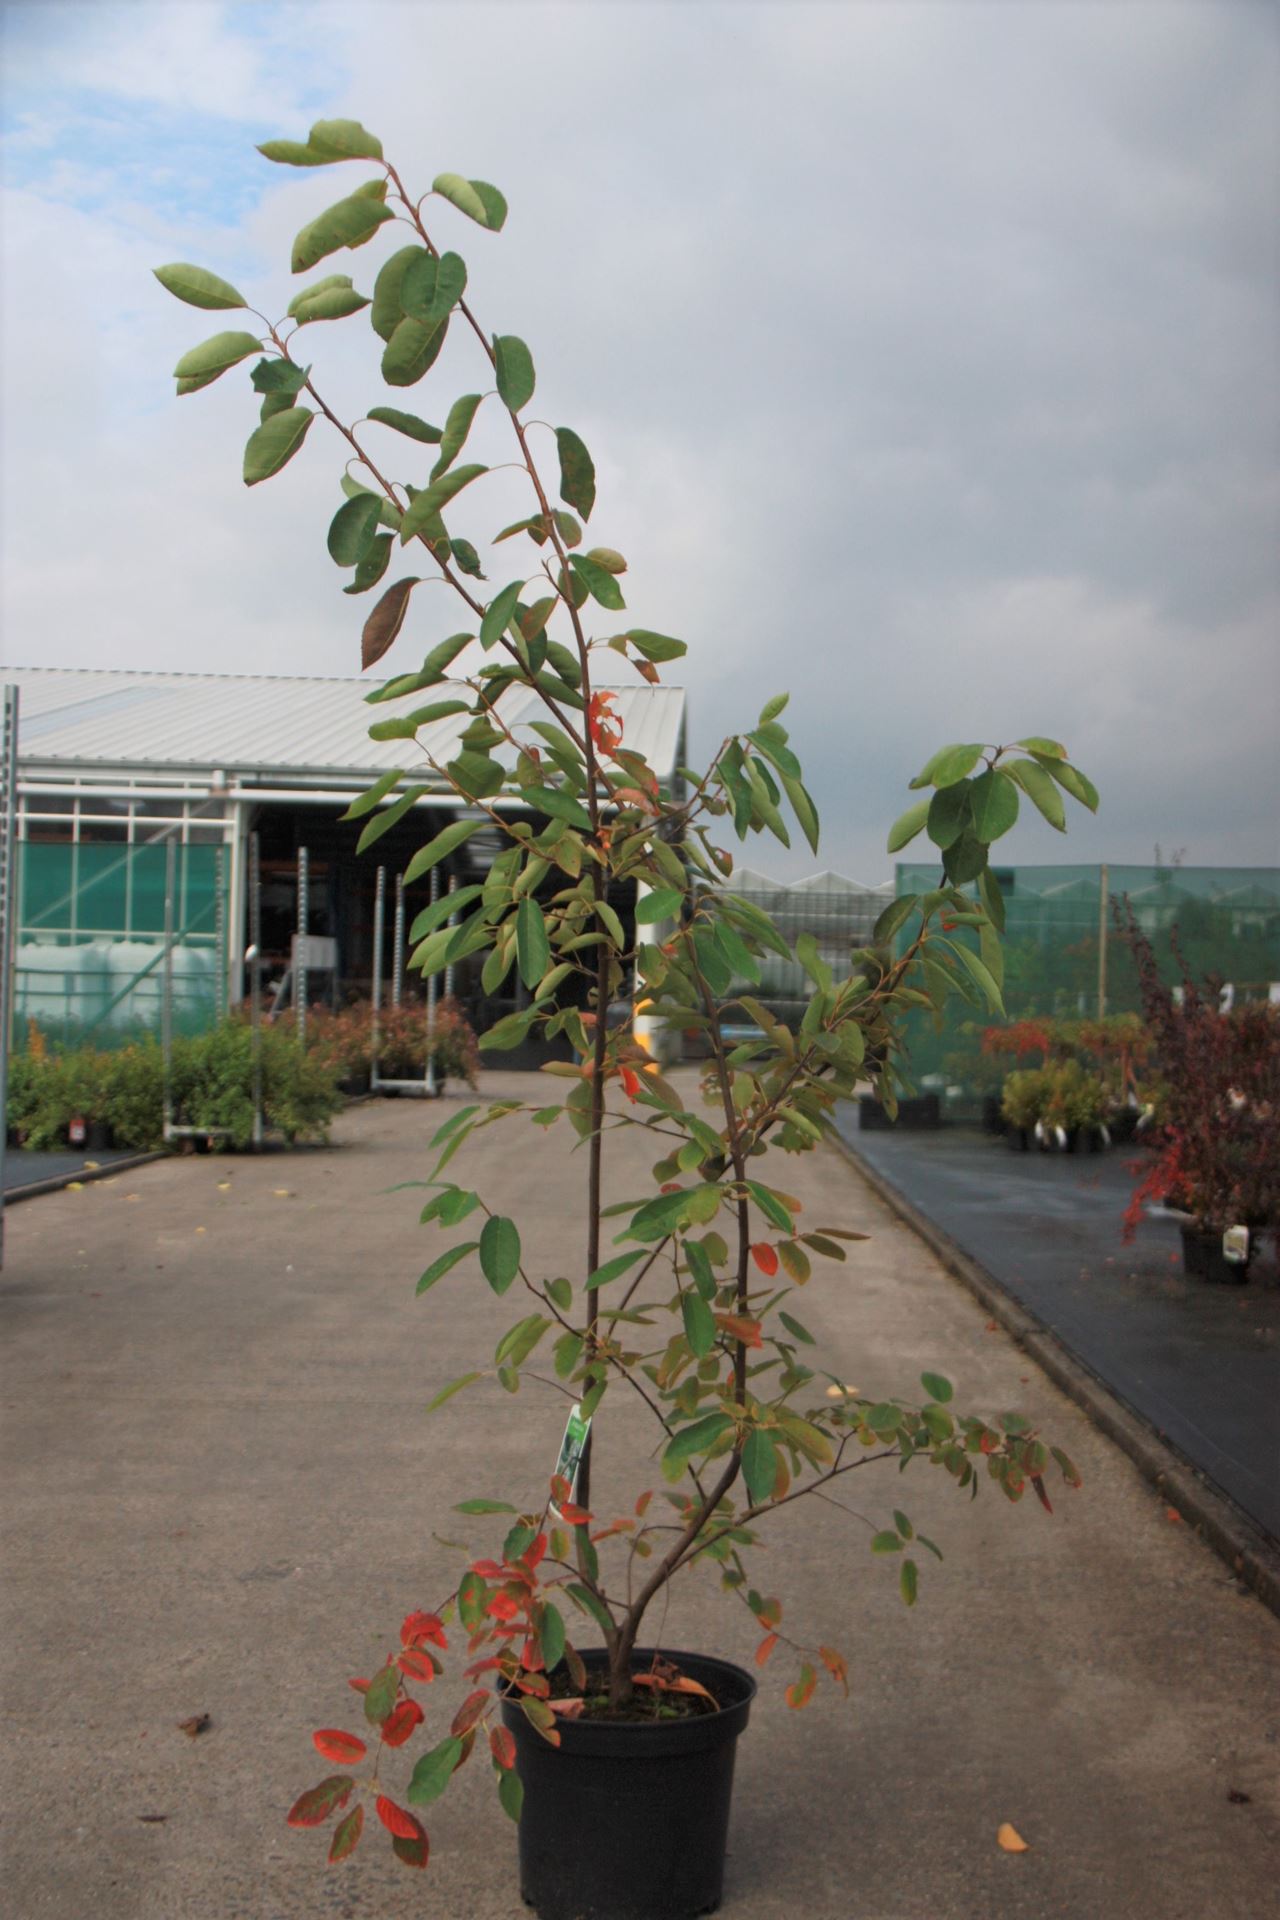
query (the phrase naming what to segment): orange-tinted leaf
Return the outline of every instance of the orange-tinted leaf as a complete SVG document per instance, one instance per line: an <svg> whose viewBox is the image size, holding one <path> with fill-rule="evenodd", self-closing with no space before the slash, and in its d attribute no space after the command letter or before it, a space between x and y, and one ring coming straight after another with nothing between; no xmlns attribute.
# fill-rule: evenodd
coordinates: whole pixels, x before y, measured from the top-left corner
<svg viewBox="0 0 1280 1920"><path fill-rule="evenodd" d="M664 1692L677 1692L705 1697L715 1703L715 1697L705 1686L688 1676L669 1671L664 1673L652 1673L633 1676L633 1685L652 1688Z"/></svg>
<svg viewBox="0 0 1280 1920"><path fill-rule="evenodd" d="M1039 1475L1031 1476L1030 1483L1038 1499L1047 1512L1052 1513L1053 1509L1045 1488L1043 1480Z"/></svg>
<svg viewBox="0 0 1280 1920"><path fill-rule="evenodd" d="M740 1342L748 1348L759 1348L763 1346L761 1323L747 1316L741 1315L718 1313L714 1317L718 1326L733 1339Z"/></svg>
<svg viewBox="0 0 1280 1920"><path fill-rule="evenodd" d="M624 1066L619 1069L619 1077L624 1091L630 1101L635 1102L640 1090L640 1080L634 1071Z"/></svg>
<svg viewBox="0 0 1280 1920"><path fill-rule="evenodd" d="M355 1735L336 1729L317 1730L313 1735L313 1743L323 1756L340 1764L352 1764L363 1758L367 1752L366 1743Z"/></svg>
<svg viewBox="0 0 1280 1920"><path fill-rule="evenodd" d="M429 1840L424 1831L420 1835L411 1839L396 1835L392 1837L392 1846L396 1856L409 1866L418 1869L425 1869L428 1863L429 1851Z"/></svg>
<svg viewBox="0 0 1280 1920"><path fill-rule="evenodd" d="M353 1678L348 1680L348 1685L362 1695L366 1693L370 1683L368 1679L360 1678Z"/></svg>
<svg viewBox="0 0 1280 1920"><path fill-rule="evenodd" d="M998 1845L1007 1852L1020 1852L1028 1850L1028 1844L1011 1824L1006 1822L999 1827L997 1834Z"/></svg>
<svg viewBox="0 0 1280 1920"><path fill-rule="evenodd" d="M394 642L404 621L413 587L418 583L416 577L409 577L397 582L383 594L366 621L362 634L362 668L366 670L384 656Z"/></svg>
<svg viewBox="0 0 1280 1920"><path fill-rule="evenodd" d="M547 1549L547 1537L545 1533L539 1532L525 1553L520 1556L520 1565L531 1572L537 1567L545 1556Z"/></svg>
<svg viewBox="0 0 1280 1920"><path fill-rule="evenodd" d="M519 1610L517 1603L508 1593L499 1591L490 1598L486 1611L488 1615L505 1623L509 1623L517 1617Z"/></svg>
<svg viewBox="0 0 1280 1920"><path fill-rule="evenodd" d="M822 1645L819 1652L823 1665L837 1683L841 1686L846 1698L848 1697L848 1672L846 1659L836 1650Z"/></svg>
<svg viewBox="0 0 1280 1920"><path fill-rule="evenodd" d="M398 1703L381 1729L381 1738L385 1745L394 1748L402 1747L425 1717L421 1706L413 1699L404 1699Z"/></svg>
<svg viewBox="0 0 1280 1920"><path fill-rule="evenodd" d="M428 1652L419 1648L405 1648L397 1658L397 1664L402 1673L418 1682L430 1684L435 1678L437 1673L436 1662Z"/></svg>
<svg viewBox="0 0 1280 1920"><path fill-rule="evenodd" d="M561 1502L559 1506L559 1512L566 1523L573 1526L587 1525L591 1522L592 1516L589 1512L571 1502L565 1503Z"/></svg>
<svg viewBox="0 0 1280 1920"><path fill-rule="evenodd" d="M766 1663L778 1643L779 1636L775 1633L769 1633L757 1648L755 1659L758 1666L763 1667Z"/></svg>
<svg viewBox="0 0 1280 1920"><path fill-rule="evenodd" d="M505 1726L491 1728L489 1735L490 1750L495 1763L500 1769L509 1770L515 1766L516 1750L514 1736Z"/></svg>
<svg viewBox="0 0 1280 1920"><path fill-rule="evenodd" d="M448 1642L442 1623L437 1615L419 1610L408 1615L402 1624L401 1633L402 1645L408 1647L430 1642L447 1649Z"/></svg>
<svg viewBox="0 0 1280 1920"><path fill-rule="evenodd" d="M377 1816L384 1828L394 1836L408 1840L426 1840L425 1832L415 1816L400 1807L384 1795L378 1795L375 1804Z"/></svg>
<svg viewBox="0 0 1280 1920"><path fill-rule="evenodd" d="M464 1670L464 1678L474 1678L483 1672L496 1670L502 1668L505 1663L500 1656L490 1656L475 1663Z"/></svg>
<svg viewBox="0 0 1280 1920"><path fill-rule="evenodd" d="M329 1863L335 1863L349 1856L354 1850L361 1836L364 1818L364 1807L359 1803L336 1827L328 1857Z"/></svg>
<svg viewBox="0 0 1280 1920"><path fill-rule="evenodd" d="M477 1724L493 1696L488 1689L480 1689L471 1693L456 1714L451 1726L451 1733L456 1737L464 1734Z"/></svg>
<svg viewBox="0 0 1280 1920"><path fill-rule="evenodd" d="M287 1817L287 1823L293 1827L306 1828L320 1825L335 1811L344 1806L354 1787L355 1781L350 1776L332 1776L299 1797Z"/></svg>
<svg viewBox="0 0 1280 1920"><path fill-rule="evenodd" d="M504 1578L506 1570L501 1564L490 1559L484 1559L473 1562L469 1571L482 1578L495 1580Z"/></svg>
<svg viewBox="0 0 1280 1920"><path fill-rule="evenodd" d="M643 1517L653 1497L651 1488L642 1493L636 1501L634 1511L637 1517Z"/></svg>
<svg viewBox="0 0 1280 1920"><path fill-rule="evenodd" d="M545 1701L526 1697L521 1700L521 1708L529 1722L550 1745L558 1747L561 1743L560 1735L556 1727L556 1715Z"/></svg>
<svg viewBox="0 0 1280 1920"><path fill-rule="evenodd" d="M804 1708L813 1696L816 1684L816 1676L812 1667L806 1663L802 1666L799 1679L786 1690L786 1699L789 1706L797 1710Z"/></svg>
<svg viewBox="0 0 1280 1920"><path fill-rule="evenodd" d="M531 1635L525 1640L521 1653L521 1667L526 1671L541 1671L545 1669L545 1662L539 1641Z"/></svg>
<svg viewBox="0 0 1280 1920"><path fill-rule="evenodd" d="M758 1243L751 1246L752 1257L757 1267L767 1276L771 1277L777 1273L779 1264L778 1256L773 1246L767 1243Z"/></svg>

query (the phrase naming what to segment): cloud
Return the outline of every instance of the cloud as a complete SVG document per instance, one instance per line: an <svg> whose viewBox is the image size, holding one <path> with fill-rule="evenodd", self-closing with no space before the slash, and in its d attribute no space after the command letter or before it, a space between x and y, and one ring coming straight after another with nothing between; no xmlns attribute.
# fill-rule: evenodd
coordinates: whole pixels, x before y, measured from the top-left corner
<svg viewBox="0 0 1280 1920"><path fill-rule="evenodd" d="M1275 861L1279 491L1276 483L1280 41L1266 9L881 6L388 6L369 0L358 16L333 6L9 8L8 112L19 154L5 193L5 648L14 661L347 672L367 602L344 599L322 546L341 461L317 431L287 473L249 494L237 476L254 409L239 373L176 405L166 374L182 350L221 323L160 297L147 269L161 259L196 258L283 312L290 235L352 176L266 168L252 143L330 112L364 117L417 181L452 167L502 184L513 212L500 238L441 213L441 234L466 254L478 313L531 342L539 377L533 412L582 432L600 469L595 537L626 552L631 617L688 638L692 735L701 753L790 684L793 731L827 826L822 862L881 879L884 833L918 764L942 741L1011 729L1060 734L1103 790L1104 814L1063 841L1035 822L1018 834L1025 857L1146 859L1156 838L1202 860ZM354 417L372 402L370 335L361 320L311 329L307 346L336 405ZM483 379L460 337L405 403L434 418ZM517 476L503 473L458 523L470 535L519 512ZM330 263L367 288L391 240ZM750 844L750 864L797 872L810 856ZM413 647L447 617L440 596L418 596ZM410 446L381 436L402 477L419 478ZM478 458L508 457L482 412ZM495 551L495 585L519 565L511 544Z"/></svg>

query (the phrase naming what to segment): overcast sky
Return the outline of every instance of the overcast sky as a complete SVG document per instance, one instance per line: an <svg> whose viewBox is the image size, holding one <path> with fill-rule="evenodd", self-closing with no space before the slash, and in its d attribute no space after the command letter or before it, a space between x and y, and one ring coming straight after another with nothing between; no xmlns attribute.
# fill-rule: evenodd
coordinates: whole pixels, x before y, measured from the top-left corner
<svg viewBox="0 0 1280 1920"><path fill-rule="evenodd" d="M883 839L922 760L947 741L1055 734L1103 791L1097 822L1073 807L1069 840L1028 819L1000 847L1006 859L1150 861L1155 844L1197 866L1280 861L1280 9L1268 3L676 5L66 4L3 7L7 153L3 189L3 661L19 664L338 674L356 671L366 599L347 599L324 546L341 457L318 429L283 475L247 492L239 459L257 414L243 369L179 403L170 375L178 355L226 321L173 302L147 270L175 258L208 265L273 314L288 304L291 234L361 177L355 168L293 172L262 161L253 144L336 114L361 118L420 191L443 169L494 181L512 205L506 232L491 237L445 208L435 226L469 260L471 300L486 327L527 339L539 372L533 414L577 428L593 451L601 484L591 534L628 556L627 619L683 637L695 755L789 687L793 736L825 823L820 863L874 882L890 872ZM376 400L374 338L360 317L309 332L318 383L354 416ZM482 386L474 353L452 338L436 369L400 402L439 422L453 396ZM443 595L420 593L391 665L407 666L457 622ZM393 237L326 263L368 290ZM455 526L474 537L500 520L511 474ZM753 840L747 863L794 876L815 862ZM411 443L396 440L405 478L417 477Z"/></svg>

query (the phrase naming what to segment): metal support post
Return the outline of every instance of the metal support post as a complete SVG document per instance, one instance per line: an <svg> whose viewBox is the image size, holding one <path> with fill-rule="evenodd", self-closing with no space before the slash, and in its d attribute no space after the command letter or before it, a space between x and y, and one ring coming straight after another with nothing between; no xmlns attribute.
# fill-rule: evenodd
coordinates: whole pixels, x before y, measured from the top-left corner
<svg viewBox="0 0 1280 1920"><path fill-rule="evenodd" d="M163 1081L163 1138L167 1144L173 1132L172 1075L173 1009L173 958L177 843L171 833L166 842L164 917L164 951L162 975L162 1047Z"/></svg>
<svg viewBox="0 0 1280 1920"><path fill-rule="evenodd" d="M454 962L450 961L445 967L443 983L444 996L451 999L454 995L456 971ZM451 873L448 882L447 893L451 896L457 892L457 875ZM447 923L451 928L457 924L456 912L450 912Z"/></svg>
<svg viewBox="0 0 1280 1920"><path fill-rule="evenodd" d="M397 874L395 882L393 929L393 966L391 992L391 1002L393 1007L398 1009L401 1005L404 964L405 924L404 882L402 874Z"/></svg>
<svg viewBox="0 0 1280 1920"><path fill-rule="evenodd" d="M18 894L15 886L17 813L16 803L19 690L14 686L4 688L0 768L3 791L0 795L0 1267L3 1263L4 1239L4 1162L7 1127L7 1087L12 1018L12 991Z"/></svg>
<svg viewBox="0 0 1280 1920"><path fill-rule="evenodd" d="M433 972L430 976L427 985L425 1090L427 1097L435 1097L438 1092L435 1069L434 1052L437 994L437 974ZM432 867L430 879L430 898L433 907L439 899L439 867Z"/></svg>
<svg viewBox="0 0 1280 1920"><path fill-rule="evenodd" d="M381 866L377 869L375 894L371 994L371 1089L377 1092L381 1083L379 1071L379 1033L382 987L382 965L385 913L386 869Z"/></svg>
<svg viewBox="0 0 1280 1920"><path fill-rule="evenodd" d="M215 936L217 1016L220 1021L229 1013L229 985L230 977L227 948L227 920L225 890L226 870L226 847L221 845L216 849L215 870Z"/></svg>
<svg viewBox="0 0 1280 1920"><path fill-rule="evenodd" d="M249 966L252 1058L253 1144L256 1150L262 1146L264 1127L263 1098L261 956L261 899L259 834L255 831L249 835L248 909L249 948L245 957Z"/></svg>
<svg viewBox="0 0 1280 1920"><path fill-rule="evenodd" d="M305 1047L307 999L307 937L309 929L309 862L308 849L304 846L298 848L297 865L297 934L294 987L297 1036L300 1044Z"/></svg>
<svg viewBox="0 0 1280 1920"><path fill-rule="evenodd" d="M1105 1019L1107 1010L1107 957L1109 906L1109 874L1107 865L1103 864L1100 869L1099 944L1098 987L1098 1019Z"/></svg>

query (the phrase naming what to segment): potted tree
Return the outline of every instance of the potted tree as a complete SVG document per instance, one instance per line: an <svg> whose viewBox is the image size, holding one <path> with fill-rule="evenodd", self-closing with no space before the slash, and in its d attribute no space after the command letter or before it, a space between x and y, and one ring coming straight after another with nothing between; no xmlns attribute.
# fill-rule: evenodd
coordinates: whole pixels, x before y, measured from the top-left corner
<svg viewBox="0 0 1280 1920"><path fill-rule="evenodd" d="M1184 964L1175 931L1169 938L1183 977L1179 998L1161 976L1154 950L1128 908L1125 932L1136 962L1144 1013L1163 1081L1156 1155L1143 1172L1124 1215L1126 1236L1131 1238L1147 1201L1168 1201L1190 1216L1181 1226L1185 1270L1198 1277L1216 1281L1245 1282L1262 1239L1280 1233L1280 1160L1275 1149L1280 1116L1280 1009L1259 1001L1222 1010L1215 982L1202 987Z"/></svg>
<svg viewBox="0 0 1280 1920"><path fill-rule="evenodd" d="M522 1472L508 1499L464 1498L458 1510L493 1530L442 1582L447 1598L408 1613L383 1665L361 1681L363 1729L321 1728L312 1739L334 1770L293 1805L295 1827L336 1822L329 1859L352 1853L370 1812L406 1865L425 1867L429 1841L420 1816L475 1752L488 1756L502 1807L521 1822L521 1891L546 1920L589 1914L677 1917L718 1902L734 1742L747 1720L755 1679L724 1661L653 1644L669 1584L701 1567L760 1622L759 1667L785 1649L790 1705L803 1709L823 1674L843 1688L844 1656L793 1638L780 1601L753 1585L750 1552L772 1512L874 1466L932 1468L974 1493L987 1480L1012 1503L1045 1491L1051 1461L1076 1486L1076 1468L1017 1415L956 1411L948 1379L926 1373L914 1395L872 1403L819 1369L793 1293L817 1264L844 1262L853 1233L804 1223L769 1150L812 1151L871 1069L890 1109L901 1077L894 1048L902 1015L955 994L999 1011L1003 906L987 847L1014 823L1022 795L1061 829L1063 792L1094 807L1095 792L1053 740L944 747L911 783L920 796L892 829L891 851L926 830L940 854L937 888L894 902L840 980L803 935L792 950L758 906L719 888L734 863L726 838L767 832L788 845L792 820L816 849L819 821L775 699L700 772L664 786L622 725L603 667L653 684L686 645L626 616L621 552L584 534L597 500L594 463L579 433L533 419L534 359L523 340L481 326L448 225L460 216L488 235L503 227L507 202L491 184L443 172L420 197L358 122L321 121L304 141L268 141L260 151L284 166L359 165L361 182L297 235L292 267L305 274L394 221L397 241L366 294L335 272L302 287L283 321L215 335L178 362L179 393L193 392L246 362L262 416L245 449L244 482L256 486L298 454L319 419L336 435L345 468L327 545L357 594L377 587L403 547L415 568L382 592L363 626L362 665L378 666L404 628L442 605L439 594L414 596L424 574L453 594L461 627L370 694L375 738L405 741L404 758L349 809L367 846L413 806L422 764L466 809L415 855L406 881L439 866L480 828L501 838L486 878L418 916L413 962L424 976L476 955L489 994L516 971L529 999L481 1038L497 1054L539 1030L576 1056L551 1062L527 1099L466 1104L435 1133L423 1220L446 1240L417 1285L426 1295L463 1267L519 1306L491 1358L437 1392L437 1407L489 1376L513 1390L536 1355L577 1398L555 1473ZM554 1273L533 1265L500 1195L467 1186L461 1155L478 1128L535 1125L586 1147L581 1239ZM396 403L344 420L311 366L314 327L365 312L393 391L419 383L450 332L470 339L479 377L436 424ZM593 1509L591 1437L622 1395L647 1408L661 1461L639 1461L636 1499L616 1515ZM700 1093L666 1078L627 1020L609 1017L626 991L647 1002L647 1019L699 1036L707 1054ZM794 1032L746 990L734 995L733 1022L755 1030L736 1045L721 1030L732 980L757 981L764 953L800 961L812 992ZM606 1208L601 1175L610 1131L646 1127L656 1154L651 1191ZM477 547L472 541L499 430L529 487L528 511ZM458 1710L395 1794L380 1771L423 1725L422 1688L438 1701L446 1659L463 1667ZM922 1554L938 1553L899 1506L885 1505L870 1551L914 1604ZM247 307L234 286L182 263L157 270L179 299L209 310ZM447 758L433 757L419 731L453 715L466 722ZM630 925L614 906L627 887L637 896ZM495 588L482 571L514 553Z"/></svg>

